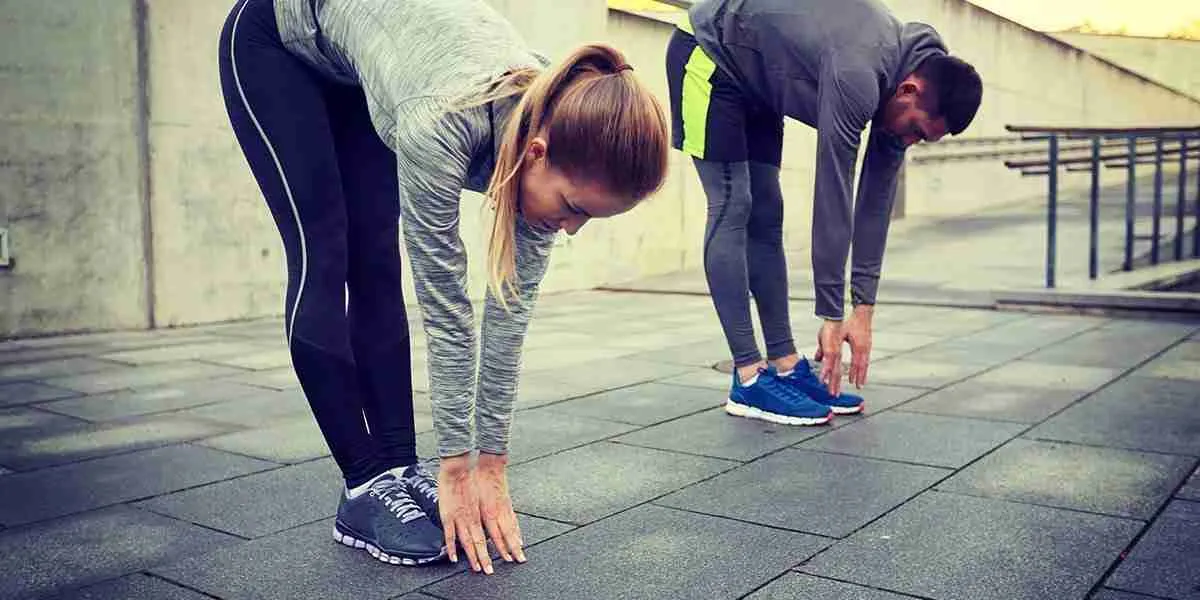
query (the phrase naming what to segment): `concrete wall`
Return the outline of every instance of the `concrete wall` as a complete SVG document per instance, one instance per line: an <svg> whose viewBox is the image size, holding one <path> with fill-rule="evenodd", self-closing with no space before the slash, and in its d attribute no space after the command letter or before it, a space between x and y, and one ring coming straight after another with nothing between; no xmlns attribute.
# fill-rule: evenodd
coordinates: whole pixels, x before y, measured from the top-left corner
<svg viewBox="0 0 1200 600"><path fill-rule="evenodd" d="M138 129L141 103L137 71L136 16L133 3L104 0L0 0L0 226L9 227L14 267L0 271L0 337L79 328L109 329L146 327L142 184Z"/></svg>
<svg viewBox="0 0 1200 600"><path fill-rule="evenodd" d="M0 86L0 226L10 227L16 267L0 272L0 337L68 331L177 325L280 314L284 276L282 249L270 217L230 131L221 100L215 59L218 32L231 3L184 0L0 0ZM971 136L999 135L1006 123L1149 123L1200 120L1200 104L958 0L892 0L891 4L903 17L924 19L940 28L953 49L978 65L987 82L984 107ZM590 224L575 238L562 237L544 287L548 292L582 288L698 266L705 213L704 199L688 159L674 153L671 177L662 191L630 214ZM605 9L604 0L490 0L540 49L556 59L583 41L605 40L622 49L638 74L666 102L663 54L672 26L659 20ZM1020 178L990 163L957 168L922 166L907 173L909 214L975 210L992 199L1010 199ZM807 127L788 123L783 179L788 215L784 232L789 244L806 244L810 224L814 135ZM471 285L475 296L482 294L486 214L478 194L464 194L462 234L472 258Z"/></svg>
<svg viewBox="0 0 1200 600"><path fill-rule="evenodd" d="M1053 33L1053 37L1143 74L1150 78L1189 94L1194 97L1200 98L1200 48L1200 40L1171 39L1079 33Z"/></svg>

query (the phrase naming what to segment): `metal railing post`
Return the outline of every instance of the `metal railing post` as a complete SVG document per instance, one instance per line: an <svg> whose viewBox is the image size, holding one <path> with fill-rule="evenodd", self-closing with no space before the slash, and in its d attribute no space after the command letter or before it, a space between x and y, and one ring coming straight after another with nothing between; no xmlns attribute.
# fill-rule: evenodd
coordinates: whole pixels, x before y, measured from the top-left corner
<svg viewBox="0 0 1200 600"><path fill-rule="evenodd" d="M1058 161L1059 139L1057 134L1053 134L1049 137L1048 206L1047 222L1048 226L1046 276L1046 288L1055 288L1056 237L1058 170Z"/></svg>
<svg viewBox="0 0 1200 600"><path fill-rule="evenodd" d="M1184 222L1185 208L1187 196L1186 190L1187 186L1187 161L1188 139L1184 136L1180 136L1180 155L1178 187L1176 214L1176 234L1174 244L1174 260L1182 260L1183 254Z"/></svg>
<svg viewBox="0 0 1200 600"><path fill-rule="evenodd" d="M1125 241L1123 271L1132 271L1132 253L1134 238L1136 183L1136 159L1137 135L1131 135L1128 140L1128 151L1127 180L1125 220Z"/></svg>
<svg viewBox="0 0 1200 600"><path fill-rule="evenodd" d="M1159 246L1161 231L1163 167L1162 163L1163 155L1163 138L1160 133L1155 139L1155 166L1152 232L1151 264L1156 266L1159 262Z"/></svg>
<svg viewBox="0 0 1200 600"><path fill-rule="evenodd" d="M1100 152L1101 147L1100 136L1092 137L1091 187L1090 192L1089 248L1089 278L1093 280L1098 277L1098 224Z"/></svg>

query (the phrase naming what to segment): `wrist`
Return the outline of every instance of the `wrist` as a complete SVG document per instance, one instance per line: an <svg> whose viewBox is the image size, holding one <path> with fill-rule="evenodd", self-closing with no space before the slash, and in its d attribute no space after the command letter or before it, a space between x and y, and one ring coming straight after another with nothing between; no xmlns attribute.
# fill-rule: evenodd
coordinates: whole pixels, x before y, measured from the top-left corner
<svg viewBox="0 0 1200 600"><path fill-rule="evenodd" d="M493 472L504 472L508 463L508 454L493 454L485 452L480 452L477 462L477 469L481 471Z"/></svg>
<svg viewBox="0 0 1200 600"><path fill-rule="evenodd" d="M864 320L869 323L872 318L874 311L874 305L870 304L858 304L853 307L852 313L852 317L860 321Z"/></svg>
<svg viewBox="0 0 1200 600"><path fill-rule="evenodd" d="M439 473L444 477L448 479L460 479L468 477L471 471L470 452L450 457L444 457L440 459Z"/></svg>

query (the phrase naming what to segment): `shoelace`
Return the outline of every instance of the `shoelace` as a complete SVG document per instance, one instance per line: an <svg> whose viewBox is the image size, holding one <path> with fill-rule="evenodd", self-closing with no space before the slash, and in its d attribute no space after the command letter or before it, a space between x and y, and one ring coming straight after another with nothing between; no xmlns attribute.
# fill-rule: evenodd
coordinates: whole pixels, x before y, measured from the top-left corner
<svg viewBox="0 0 1200 600"><path fill-rule="evenodd" d="M798 390L787 384L776 374L761 372L759 375L768 391L772 392L794 402L803 402L810 399Z"/></svg>
<svg viewBox="0 0 1200 600"><path fill-rule="evenodd" d="M389 478L374 482L367 493L377 498L404 524L426 515L415 502L399 480Z"/></svg>
<svg viewBox="0 0 1200 600"><path fill-rule="evenodd" d="M429 472L419 465L414 471L413 475L409 479L416 491L431 499L436 503L438 499L438 492L437 483Z"/></svg>

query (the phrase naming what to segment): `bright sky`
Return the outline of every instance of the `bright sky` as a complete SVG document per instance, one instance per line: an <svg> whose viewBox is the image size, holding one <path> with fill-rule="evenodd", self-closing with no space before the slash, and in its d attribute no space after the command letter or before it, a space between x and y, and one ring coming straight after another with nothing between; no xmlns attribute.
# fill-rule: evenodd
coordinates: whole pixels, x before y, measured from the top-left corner
<svg viewBox="0 0 1200 600"><path fill-rule="evenodd" d="M1200 0L969 0L1000 15L1039 30L1060 30L1080 24L1086 19L1101 30L1110 30L1125 26L1129 35L1162 36L1180 27L1200 19ZM609 6L646 10L662 9L671 10L650 0L609 0Z"/></svg>
<svg viewBox="0 0 1200 600"><path fill-rule="evenodd" d="M1200 1L1195 0L970 0L975 4L1008 18L1039 30L1060 30L1080 24L1086 19L1099 29L1106 30L1126 26L1130 35L1160 36L1200 18Z"/></svg>

